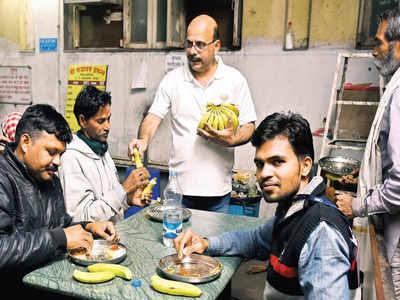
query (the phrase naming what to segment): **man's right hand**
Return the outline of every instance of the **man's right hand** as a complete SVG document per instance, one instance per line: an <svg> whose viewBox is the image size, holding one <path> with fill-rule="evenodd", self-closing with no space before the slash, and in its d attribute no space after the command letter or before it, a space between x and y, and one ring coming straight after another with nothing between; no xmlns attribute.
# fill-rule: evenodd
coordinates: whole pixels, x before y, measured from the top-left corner
<svg viewBox="0 0 400 300"><path fill-rule="evenodd" d="M133 151L135 148L138 149L139 152L141 156L142 157L147 148L147 144L145 140L143 139L131 139L133 140L129 143L128 150L128 155L131 159L133 156Z"/></svg>
<svg viewBox="0 0 400 300"><path fill-rule="evenodd" d="M77 248L82 247L86 249L91 249L93 245L93 237L91 233L83 229L81 225L75 225L63 229L65 233L67 241L67 248L68 250Z"/></svg>
<svg viewBox="0 0 400 300"><path fill-rule="evenodd" d="M122 184L122 186L127 194L130 194L134 192L138 189L143 189L149 184L149 180L150 175L148 171L145 167L143 167L136 169L132 170L128 177L125 180Z"/></svg>
<svg viewBox="0 0 400 300"><path fill-rule="evenodd" d="M182 232L179 236L174 239L174 245L176 250L178 254L178 258L181 259L185 256L188 256L194 252L201 254L202 253L207 249L209 245L207 239L202 238L195 233L193 232L189 229L187 229Z"/></svg>

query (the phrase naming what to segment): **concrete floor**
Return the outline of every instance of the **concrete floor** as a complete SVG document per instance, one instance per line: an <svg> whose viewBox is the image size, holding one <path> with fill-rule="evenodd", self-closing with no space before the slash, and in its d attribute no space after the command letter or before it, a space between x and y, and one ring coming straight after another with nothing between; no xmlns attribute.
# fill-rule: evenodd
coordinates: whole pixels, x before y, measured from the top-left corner
<svg viewBox="0 0 400 300"><path fill-rule="evenodd" d="M232 285L231 294L232 300L263 300L263 293L265 285L266 275L265 271L260 273L252 274L247 274L246 271L250 265L265 265L265 262L256 260L250 260L243 263L235 274L232 279Z"/></svg>

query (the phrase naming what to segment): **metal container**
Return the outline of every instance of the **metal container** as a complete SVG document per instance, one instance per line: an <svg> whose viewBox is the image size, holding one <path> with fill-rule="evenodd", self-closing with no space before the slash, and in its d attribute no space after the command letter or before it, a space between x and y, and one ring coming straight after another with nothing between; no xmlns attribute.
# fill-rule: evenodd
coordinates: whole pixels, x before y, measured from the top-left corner
<svg viewBox="0 0 400 300"><path fill-rule="evenodd" d="M159 222L163 222L163 218L164 210L165 210L167 206L159 205L151 205L146 211L146 212L150 218L154 220ZM190 210L186 208L182 208L183 212L183 221L188 221L192 214Z"/></svg>
<svg viewBox="0 0 400 300"><path fill-rule="evenodd" d="M319 160L319 164L322 170L329 173L337 175L342 176L350 174L353 170L360 167L360 161L357 160L352 158L341 156L327 156L325 157L324 157Z"/></svg>
<svg viewBox="0 0 400 300"><path fill-rule="evenodd" d="M158 269L164 276L174 280L192 283L201 283L211 281L215 279L220 275L223 268L222 264L219 261L212 257L193 253L189 256L184 257L182 260L178 258L177 254L169 255L161 258L158 265Z"/></svg>

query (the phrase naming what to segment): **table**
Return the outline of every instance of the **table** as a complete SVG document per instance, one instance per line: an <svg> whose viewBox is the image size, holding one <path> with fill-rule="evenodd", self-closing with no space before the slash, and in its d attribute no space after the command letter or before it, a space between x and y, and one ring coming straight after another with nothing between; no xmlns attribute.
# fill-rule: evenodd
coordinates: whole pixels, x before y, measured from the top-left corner
<svg viewBox="0 0 400 300"><path fill-rule="evenodd" d="M162 223L149 220L146 209L120 222L116 226L121 238L121 242L128 247L127 257L121 264L130 268L133 273L133 279L140 279L143 285L139 288L132 287L131 282L117 277L108 282L96 284L87 284L78 282L71 277L74 269L86 270L86 268L72 263L68 258L64 257L28 274L23 278L23 282L27 285L60 294L88 299L173 299L179 297L159 293L152 288L150 282L151 276L156 273L156 267L160 259L167 255L176 253L174 249L164 247L162 243ZM263 224L265 220L258 218L225 214L196 210L192 210L192 217L182 227L190 228L201 236L212 236L228 231L255 227ZM224 265L221 274L216 280L198 285L204 293L197 299L216 299L228 284L243 260L241 257L216 257Z"/></svg>

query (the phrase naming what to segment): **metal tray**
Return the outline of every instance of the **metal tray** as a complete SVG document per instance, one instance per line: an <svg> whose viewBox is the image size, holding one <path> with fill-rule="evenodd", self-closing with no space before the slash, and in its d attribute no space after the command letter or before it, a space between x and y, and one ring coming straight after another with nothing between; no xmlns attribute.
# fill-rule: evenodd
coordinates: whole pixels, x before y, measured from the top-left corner
<svg viewBox="0 0 400 300"><path fill-rule="evenodd" d="M223 268L222 264L219 261L212 257L193 253L189 256L184 257L181 261L176 254L170 255L161 258L157 267L160 272L165 276L169 278L174 280L187 282L192 283L201 283L211 281L215 279L220 275Z"/></svg>
<svg viewBox="0 0 400 300"><path fill-rule="evenodd" d="M146 211L150 218L156 221L162 222L163 220L163 211L165 210L166 206L160 205L152 205L154 206L150 206ZM183 209L183 221L185 221L189 220L192 214L192 213L189 209L185 208L181 208Z"/></svg>
<svg viewBox="0 0 400 300"><path fill-rule="evenodd" d="M126 258L127 254L127 250L126 246L120 243L117 243L119 247L118 254L111 259L107 259L105 256L106 251L115 243L109 243L104 240L94 240L92 249L91 250L91 257L86 259L82 259L74 256L68 253L68 258L75 263L86 266L91 265L97 263L118 263L122 261Z"/></svg>
<svg viewBox="0 0 400 300"><path fill-rule="evenodd" d="M321 169L329 173L342 176L350 174L353 170L360 167L360 161L359 161L355 159L342 156L327 156L320 159L319 162Z"/></svg>

